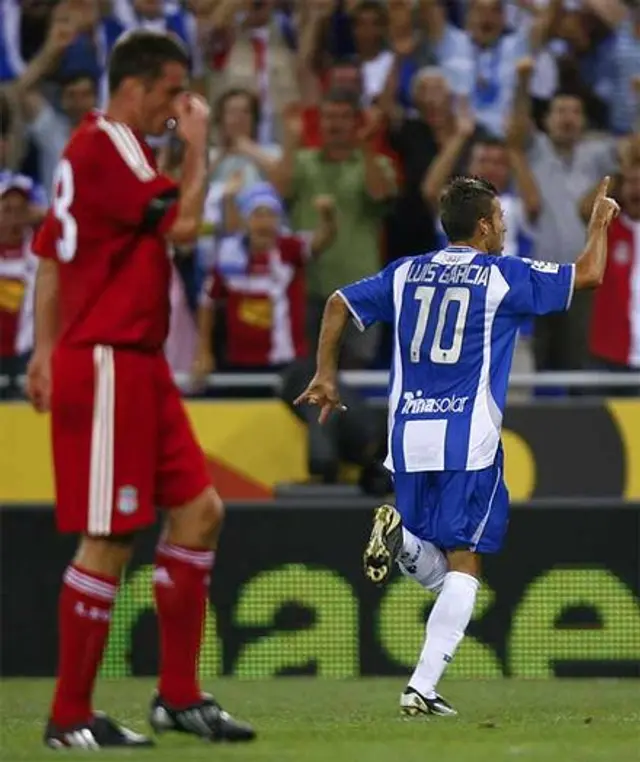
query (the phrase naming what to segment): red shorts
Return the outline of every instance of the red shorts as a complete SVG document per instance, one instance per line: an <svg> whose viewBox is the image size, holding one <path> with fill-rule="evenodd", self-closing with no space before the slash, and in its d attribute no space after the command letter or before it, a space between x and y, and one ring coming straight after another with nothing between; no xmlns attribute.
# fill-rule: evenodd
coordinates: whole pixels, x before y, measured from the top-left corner
<svg viewBox="0 0 640 762"><path fill-rule="evenodd" d="M126 534L155 523L155 507L175 508L191 501L212 484L203 453L194 434L163 354L147 354L104 346L83 348L59 347L52 358L52 398L51 403L52 437L56 490L56 517L59 530L99 536Z"/></svg>

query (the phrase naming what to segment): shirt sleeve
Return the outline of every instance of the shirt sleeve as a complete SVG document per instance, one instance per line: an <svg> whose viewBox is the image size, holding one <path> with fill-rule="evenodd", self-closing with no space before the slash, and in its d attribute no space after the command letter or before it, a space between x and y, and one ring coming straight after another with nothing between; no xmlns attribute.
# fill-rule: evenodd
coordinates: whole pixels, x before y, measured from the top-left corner
<svg viewBox="0 0 640 762"><path fill-rule="evenodd" d="M381 322L392 323L394 314L393 295L393 275L398 263L391 264L375 275L355 282L340 289L336 292L345 302L358 329L363 331L375 322Z"/></svg>
<svg viewBox="0 0 640 762"><path fill-rule="evenodd" d="M575 265L536 261L524 258L504 257L499 266L510 287L504 304L515 313L526 315L541 315L569 310L573 294L575 277Z"/></svg>
<svg viewBox="0 0 640 762"><path fill-rule="evenodd" d="M155 164L133 132L127 126L102 120L100 124L101 129L96 134L96 142L92 156L96 172L93 201L100 208L101 214L108 216L114 223L127 227L155 226L160 232L165 232L173 222L177 208L177 184L168 177L158 172Z"/></svg>

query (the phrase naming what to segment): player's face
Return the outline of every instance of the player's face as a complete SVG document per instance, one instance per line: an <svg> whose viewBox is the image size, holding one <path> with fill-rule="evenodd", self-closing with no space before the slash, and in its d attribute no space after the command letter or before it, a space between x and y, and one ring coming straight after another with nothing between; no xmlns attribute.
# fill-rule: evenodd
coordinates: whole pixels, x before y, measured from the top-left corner
<svg viewBox="0 0 640 762"><path fill-rule="evenodd" d="M480 143L475 145L472 152L469 168L469 174L482 178L493 184L500 193L504 192L508 185L510 177L510 166L507 151L503 146L484 145Z"/></svg>
<svg viewBox="0 0 640 762"><path fill-rule="evenodd" d="M621 191L621 206L624 213L629 217L635 221L640 221L640 165L624 170Z"/></svg>
<svg viewBox="0 0 640 762"><path fill-rule="evenodd" d="M153 19L161 17L163 14L163 5L162 0L134 0L134 8L137 13L144 18L149 19Z"/></svg>
<svg viewBox="0 0 640 762"><path fill-rule="evenodd" d="M276 238L279 230L280 222L280 218L274 211L267 207L259 207L250 214L247 225L250 239L256 242L259 246L267 245Z"/></svg>
<svg viewBox="0 0 640 762"><path fill-rule="evenodd" d="M485 235L485 243L488 252L495 254L501 254L503 250L506 230L503 211L498 198L493 199L493 214L487 225Z"/></svg>
<svg viewBox="0 0 640 762"><path fill-rule="evenodd" d="M248 96L243 94L239 94L227 99L222 116L222 123L221 125L224 136L230 139L240 137L252 137L254 129L252 105Z"/></svg>
<svg viewBox="0 0 640 762"><path fill-rule="evenodd" d="M489 45L495 42L503 32L505 27L505 21L502 0L471 0L467 13L467 27L474 41L481 46Z"/></svg>
<svg viewBox="0 0 640 762"><path fill-rule="evenodd" d="M554 143L569 146L574 144L582 137L585 123L583 103L579 98L569 96L560 96L553 99L547 118L547 125L549 136Z"/></svg>
<svg viewBox="0 0 640 762"><path fill-rule="evenodd" d="M96 107L97 103L94 83L88 79L80 79L65 86L62 92L61 99L61 105L64 112L68 117L72 124L78 124L86 114Z"/></svg>
<svg viewBox="0 0 640 762"><path fill-rule="evenodd" d="M353 144L355 139L357 124L356 112L350 104L346 103L326 103L322 105L321 116L321 131L324 144L327 147L345 148Z"/></svg>
<svg viewBox="0 0 640 762"><path fill-rule="evenodd" d="M162 75L147 87L139 89L139 100L140 128L146 135L162 135L166 130L167 120L176 118L176 100L185 91L187 80L187 70L182 64L175 62L169 62L164 66Z"/></svg>

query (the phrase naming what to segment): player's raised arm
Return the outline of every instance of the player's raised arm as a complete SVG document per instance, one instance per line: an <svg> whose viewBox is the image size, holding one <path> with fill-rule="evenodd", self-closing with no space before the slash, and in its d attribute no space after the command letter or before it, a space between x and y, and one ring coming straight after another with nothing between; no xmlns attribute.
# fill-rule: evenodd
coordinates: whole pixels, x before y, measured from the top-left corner
<svg viewBox="0 0 640 762"><path fill-rule="evenodd" d="M605 177L599 187L595 198L587 232L587 242L584 249L576 261L575 268L575 289L581 289L594 288L601 284L605 270L607 254L607 238L609 226L619 212L619 205L607 195L610 183L610 177Z"/></svg>
<svg viewBox="0 0 640 762"><path fill-rule="evenodd" d="M183 245L193 242L199 236L202 224L203 208L207 185L207 140L210 110L206 102L200 96L186 94L177 106L178 118L178 133L185 143L185 151L182 168L177 211L174 221L166 233L166 238L174 244Z"/></svg>

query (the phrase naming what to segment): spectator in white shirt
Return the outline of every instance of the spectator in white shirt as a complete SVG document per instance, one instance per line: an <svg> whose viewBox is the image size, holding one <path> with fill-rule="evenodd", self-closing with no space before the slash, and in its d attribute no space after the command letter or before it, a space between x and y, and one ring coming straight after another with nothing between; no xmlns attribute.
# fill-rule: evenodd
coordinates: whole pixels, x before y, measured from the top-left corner
<svg viewBox="0 0 640 762"><path fill-rule="evenodd" d="M386 8L376 0L361 0L355 7L352 13L353 34L356 52L361 64L361 70L363 83L363 106L368 106L378 98L383 90L394 60L394 54L385 48L388 19Z"/></svg>

